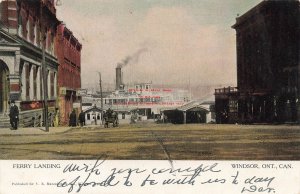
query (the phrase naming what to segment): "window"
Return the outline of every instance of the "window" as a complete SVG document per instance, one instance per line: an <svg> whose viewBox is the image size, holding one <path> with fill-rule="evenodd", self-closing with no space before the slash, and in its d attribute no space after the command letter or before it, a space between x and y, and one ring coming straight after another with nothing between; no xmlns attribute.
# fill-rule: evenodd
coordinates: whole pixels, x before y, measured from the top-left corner
<svg viewBox="0 0 300 194"><path fill-rule="evenodd" d="M48 52L51 53L52 49L52 44L53 40L50 28L47 32L47 46L46 47Z"/></svg>
<svg viewBox="0 0 300 194"><path fill-rule="evenodd" d="M26 10L25 10L21 8L20 12L19 13L19 21L21 25L20 24L21 30L20 29L21 33L20 35L24 38L27 38L27 21L26 16L27 18L27 14Z"/></svg>
<svg viewBox="0 0 300 194"><path fill-rule="evenodd" d="M53 97L54 95L54 73L52 72L50 72L50 96Z"/></svg>
<svg viewBox="0 0 300 194"><path fill-rule="evenodd" d="M49 29L47 29L46 34L47 39L46 42L46 51L50 52L51 42L51 34Z"/></svg>
<svg viewBox="0 0 300 194"><path fill-rule="evenodd" d="M36 100L37 96L37 67L34 67L33 70L33 96Z"/></svg>
<svg viewBox="0 0 300 194"><path fill-rule="evenodd" d="M30 99L29 98L30 93L29 95L30 92L30 68L28 64L26 65L25 66L25 74L26 88L26 99Z"/></svg>
<svg viewBox="0 0 300 194"><path fill-rule="evenodd" d="M34 42L35 35L34 32L34 22L32 17L29 17L28 23L29 29L29 39L33 44Z"/></svg>
<svg viewBox="0 0 300 194"><path fill-rule="evenodd" d="M42 72L43 71L42 67L39 67L37 74L39 82L39 85L36 86L39 88L39 94L40 100L43 96L43 88L42 79L43 81Z"/></svg>
<svg viewBox="0 0 300 194"><path fill-rule="evenodd" d="M49 89L51 89L50 84L50 78L49 80L50 74L49 76L50 73L47 69L47 73L46 77L47 83L46 81L47 85L47 98L49 98L50 93ZM46 91L46 88L42 88L45 89Z"/></svg>
<svg viewBox="0 0 300 194"><path fill-rule="evenodd" d="M229 100L229 112L237 112L238 106L238 101L236 100Z"/></svg>
<svg viewBox="0 0 300 194"><path fill-rule="evenodd" d="M18 21L18 35L22 35L22 18L21 14L19 14Z"/></svg>
<svg viewBox="0 0 300 194"><path fill-rule="evenodd" d="M54 97L57 97L57 73L55 72L54 71L53 76L54 81L53 83L54 87L53 85L54 89Z"/></svg>
<svg viewBox="0 0 300 194"><path fill-rule="evenodd" d="M100 120L100 114L97 115L97 120Z"/></svg>
<svg viewBox="0 0 300 194"><path fill-rule="evenodd" d="M48 41L47 37L48 39L47 34L47 27L46 29L43 25L42 27L44 31L44 32L45 33L41 34L42 46L44 46L45 50L47 47L47 39Z"/></svg>
<svg viewBox="0 0 300 194"><path fill-rule="evenodd" d="M90 114L87 114L87 120L90 120Z"/></svg>
<svg viewBox="0 0 300 194"><path fill-rule="evenodd" d="M40 47L40 40L41 42L40 37L40 32L39 21L36 21L35 30L35 37L36 45Z"/></svg>
<svg viewBox="0 0 300 194"><path fill-rule="evenodd" d="M26 20L26 27L25 36L27 40L30 40L29 32L30 28L30 26L29 22L30 24L29 20Z"/></svg>

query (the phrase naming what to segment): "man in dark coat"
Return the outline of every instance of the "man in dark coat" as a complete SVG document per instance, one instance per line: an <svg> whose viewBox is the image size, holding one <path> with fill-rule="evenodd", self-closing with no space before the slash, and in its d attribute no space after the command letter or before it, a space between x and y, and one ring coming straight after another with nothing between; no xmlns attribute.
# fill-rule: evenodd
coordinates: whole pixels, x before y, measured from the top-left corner
<svg viewBox="0 0 300 194"><path fill-rule="evenodd" d="M76 116L77 118L75 111L74 109L70 115L69 122L69 126L76 127L76 122L77 124L76 120Z"/></svg>
<svg viewBox="0 0 300 194"><path fill-rule="evenodd" d="M78 119L81 127L85 125L85 114L82 110L79 115L79 118Z"/></svg>
<svg viewBox="0 0 300 194"><path fill-rule="evenodd" d="M19 110L17 106L16 106L14 101L11 102L9 117L10 117L10 122L13 130L17 130L19 118Z"/></svg>

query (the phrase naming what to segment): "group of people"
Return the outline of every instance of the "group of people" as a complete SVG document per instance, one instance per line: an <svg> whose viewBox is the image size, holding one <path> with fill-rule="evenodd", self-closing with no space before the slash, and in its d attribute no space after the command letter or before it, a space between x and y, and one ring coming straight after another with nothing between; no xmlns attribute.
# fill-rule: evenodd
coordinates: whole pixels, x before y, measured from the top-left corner
<svg viewBox="0 0 300 194"><path fill-rule="evenodd" d="M9 114L11 127L12 130L17 130L18 126L19 118L19 109L17 105L16 106L15 101L11 101L10 104L10 110ZM69 126L74 127L78 126L77 125L77 116L75 110L73 110L70 115L69 118ZM78 119L78 123L79 121L80 126L84 126L85 124L85 114L82 110L79 114ZM107 116L111 116L114 114L113 110L109 109L108 108L107 113L106 111Z"/></svg>
<svg viewBox="0 0 300 194"><path fill-rule="evenodd" d="M77 116L75 112L75 111L74 109L70 115L69 120L69 126L74 127L78 126L77 125ZM83 111L82 111L79 113L78 120L81 127L85 125L85 115Z"/></svg>
<svg viewBox="0 0 300 194"><path fill-rule="evenodd" d="M17 130L19 121L19 109L17 105L16 106L15 101L11 101L10 104L10 109L9 113L11 128L13 130ZM69 122L69 126L75 127L76 125L77 127L77 120L75 111L74 109L70 115ZM81 111L78 117L78 119L80 126L84 126L85 124L85 115L83 111Z"/></svg>

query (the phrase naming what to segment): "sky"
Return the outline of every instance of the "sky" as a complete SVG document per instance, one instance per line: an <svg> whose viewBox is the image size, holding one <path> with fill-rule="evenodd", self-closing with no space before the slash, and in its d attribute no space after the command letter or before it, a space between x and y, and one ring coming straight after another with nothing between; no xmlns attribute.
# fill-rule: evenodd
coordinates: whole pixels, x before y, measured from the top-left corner
<svg viewBox="0 0 300 194"><path fill-rule="evenodd" d="M59 20L63 21L83 45L81 67L82 87L89 87L98 83L98 76L97 72L101 72L104 88L109 84L115 84L115 69L119 63L129 62L122 69L124 83L145 82L151 82L155 84L178 85L190 83L194 85L236 85L236 55L235 32L231 27L235 22L237 14L241 15L259 3L262 0L134 0L60 0L63 4L57 7L57 16Z"/></svg>

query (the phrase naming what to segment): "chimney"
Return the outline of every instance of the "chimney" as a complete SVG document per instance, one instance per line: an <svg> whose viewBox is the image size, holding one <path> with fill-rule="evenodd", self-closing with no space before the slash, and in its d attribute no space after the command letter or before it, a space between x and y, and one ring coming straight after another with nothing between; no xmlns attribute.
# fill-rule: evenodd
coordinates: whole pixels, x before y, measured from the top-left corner
<svg viewBox="0 0 300 194"><path fill-rule="evenodd" d="M121 85L122 85L122 76L121 67L117 67L116 70L116 90L119 90Z"/></svg>

